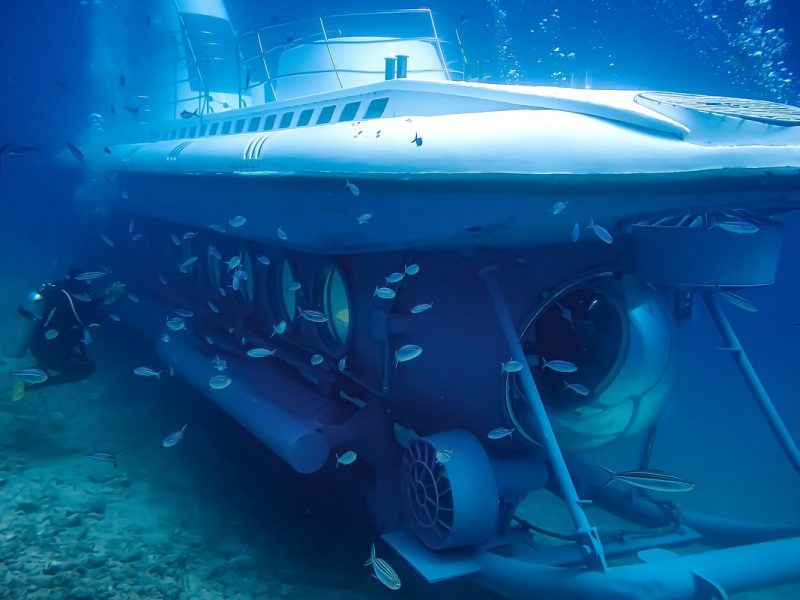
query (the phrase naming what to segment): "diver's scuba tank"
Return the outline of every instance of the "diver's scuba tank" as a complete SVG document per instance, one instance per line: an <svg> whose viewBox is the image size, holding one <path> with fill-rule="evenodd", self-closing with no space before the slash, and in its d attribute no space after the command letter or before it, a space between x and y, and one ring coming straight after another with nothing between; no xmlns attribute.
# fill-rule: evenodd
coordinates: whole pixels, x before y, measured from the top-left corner
<svg viewBox="0 0 800 600"><path fill-rule="evenodd" d="M30 344L31 337L37 326L39 321L43 318L44 298L39 292L32 291L26 294L23 303L19 306L18 311L20 317L17 321L16 326L12 328L12 332L10 339L6 340L3 354L12 358L20 358L25 355Z"/></svg>

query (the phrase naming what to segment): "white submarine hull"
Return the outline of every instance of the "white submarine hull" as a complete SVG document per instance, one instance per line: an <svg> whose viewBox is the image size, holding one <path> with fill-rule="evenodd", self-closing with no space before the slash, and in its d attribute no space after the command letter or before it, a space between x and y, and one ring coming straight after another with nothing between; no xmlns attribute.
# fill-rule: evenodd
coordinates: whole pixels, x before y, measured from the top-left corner
<svg viewBox="0 0 800 600"><path fill-rule="evenodd" d="M651 101L647 92L582 90L407 80L396 80L343 91L167 123L161 129L210 130L215 123L249 123L283 114L354 102L365 106L380 96L389 100L381 118L224 135L210 135L143 143L127 143L139 130L119 132L92 147L112 144L113 154L95 153L95 167L119 174L120 209L201 227L218 222L231 210L255 221L237 234L315 252L364 252L382 249L536 245L571 241L575 221L583 228L591 220L611 230L636 218L680 211L712 211L728 207L773 209L800 206L800 129L777 118L762 122L747 114L718 114ZM557 200L570 204L563 215L550 214ZM359 226L358 216L373 214L369 227ZM278 226L288 233L287 241L275 237ZM157 137L160 127L153 127L148 134Z"/></svg>

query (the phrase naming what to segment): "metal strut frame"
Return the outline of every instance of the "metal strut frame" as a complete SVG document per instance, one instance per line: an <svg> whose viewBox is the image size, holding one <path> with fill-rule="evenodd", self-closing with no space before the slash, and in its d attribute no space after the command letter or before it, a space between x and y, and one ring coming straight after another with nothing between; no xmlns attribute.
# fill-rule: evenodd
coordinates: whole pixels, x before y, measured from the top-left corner
<svg viewBox="0 0 800 600"><path fill-rule="evenodd" d="M541 398L530 370L524 369L518 373L525 397L535 418L536 426L552 472L568 509L576 530L576 540L585 557L587 565L594 570L604 571L608 568L600 539L596 529L591 526L582 507L586 502L579 498L575 487L558 444ZM483 268L479 273L487 287L492 300L500 328L507 341L513 359L525 364L526 358L510 313L496 279L496 266Z"/></svg>
<svg viewBox="0 0 800 600"><path fill-rule="evenodd" d="M717 299L713 294L707 293L704 297L705 303L727 346L731 350L732 358L740 370L758 405L788 458L799 475L800 473L800 452L798 448L776 409L748 358L727 318L720 307Z"/></svg>

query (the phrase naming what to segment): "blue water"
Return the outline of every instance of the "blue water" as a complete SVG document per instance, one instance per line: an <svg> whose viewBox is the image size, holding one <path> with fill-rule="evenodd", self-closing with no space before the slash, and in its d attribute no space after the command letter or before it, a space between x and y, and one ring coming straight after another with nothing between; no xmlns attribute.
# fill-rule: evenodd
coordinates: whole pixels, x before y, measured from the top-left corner
<svg viewBox="0 0 800 600"><path fill-rule="evenodd" d="M363 484L338 472L309 477L297 475L206 398L178 377L157 381L131 378L131 366L156 363L153 347L126 327L98 334L90 350L99 371L86 381L31 392L14 404L0 383L0 598L372 598L390 594L361 567L371 542L378 536L367 518ZM444 36L458 27L472 74L483 81L665 90L748 97L800 105L800 8L795 0L540 0L439 0L428 3ZM41 152L3 157L0 196L0 336L8 336L17 324L16 308L26 292L62 275L86 252L81 226L86 217L73 201L83 175L54 168L50 159L88 126L90 113L108 110L95 102L94 83L120 76L102 49L119 35L134 42L151 2L45 0L1 4L0 14L0 144L41 145ZM704 483L683 505L727 516L777 524L800 523L800 480L783 456L730 360L712 349L722 344L708 316L699 309L692 325L678 334L684 360L673 403L664 418L655 463ZM796 438L800 436L800 369L800 302L800 217L786 217L786 242L776 284L747 294L762 309L757 313L727 311L767 388ZM248 0L227 0L231 20L242 27L349 11L397 8L404 4L347 0L270 4ZM496 598L466 581L431 586L383 547L404 584L397 598ZM123 452L118 470L85 461L86 449L109 444ZM735 596L739 598L790 599L800 597L800 587L788 586ZM189 420L185 441L166 452L159 441ZM599 459L613 462L627 451L623 445L598 452ZM555 529L566 524L560 513L547 524ZM529 513L542 515L543 508L532 501Z"/></svg>

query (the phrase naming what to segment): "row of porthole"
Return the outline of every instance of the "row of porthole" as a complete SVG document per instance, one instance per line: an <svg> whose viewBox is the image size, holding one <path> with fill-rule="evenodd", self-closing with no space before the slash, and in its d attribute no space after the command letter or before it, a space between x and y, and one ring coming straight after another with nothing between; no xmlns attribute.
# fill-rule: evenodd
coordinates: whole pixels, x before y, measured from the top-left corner
<svg viewBox="0 0 800 600"><path fill-rule="evenodd" d="M243 118L221 122L204 123L200 125L187 126L160 131L151 131L138 137L140 142L151 142L198 137L207 137L219 135L239 134L245 131L245 124L247 132L267 131L274 130L277 121L279 130L293 127L302 127L310 125L316 108L309 108L299 112L296 121L294 117L296 111L292 110L282 114L279 123L277 113L264 116L260 115L249 118ZM371 101L361 118L366 120L380 118L385 111L389 98L378 98ZM354 121L362 102L356 101L344 105L336 122ZM330 105L321 107L314 124L319 125L331 123L338 105Z"/></svg>
<svg viewBox="0 0 800 600"><path fill-rule="evenodd" d="M227 268L230 258L217 259L209 249L210 242L197 244L195 251L204 251L208 256L206 264L206 282L212 291L227 298L228 294L235 294L238 302L248 309L264 308L277 319L283 319L289 324L299 316L298 292L295 272L289 259L283 258L266 266L248 250L242 247L237 255L241 261L232 269ZM350 304L344 279L338 266L331 261L325 264L314 279L309 300L313 304L301 308L318 308L327 318L327 322L319 324L321 337L331 351L338 352L347 344L350 327ZM191 241L185 241L180 248L175 247L177 256L168 256L168 262L185 261L192 255ZM267 285L259 287L267 292L263 296L258 294L255 279L258 265L271 270L266 279ZM230 273L240 268L244 274L235 290L230 288ZM168 249L172 243L169 239L164 241ZM303 281L313 281L310 277ZM213 302L216 296L209 300Z"/></svg>

